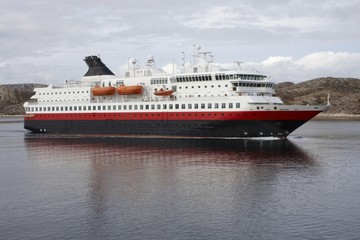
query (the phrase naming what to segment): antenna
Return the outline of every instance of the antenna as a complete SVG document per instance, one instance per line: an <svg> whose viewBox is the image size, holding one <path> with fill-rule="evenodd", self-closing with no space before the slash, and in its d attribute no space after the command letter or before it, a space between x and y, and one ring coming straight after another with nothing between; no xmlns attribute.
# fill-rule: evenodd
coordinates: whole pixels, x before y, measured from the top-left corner
<svg viewBox="0 0 360 240"><path fill-rule="evenodd" d="M184 74L185 72L185 53L183 50L182 55L183 55L182 58L182 70Z"/></svg>
<svg viewBox="0 0 360 240"><path fill-rule="evenodd" d="M210 56L210 60L207 62L211 63L215 61L214 55L212 54L208 55Z"/></svg>
<svg viewBox="0 0 360 240"><path fill-rule="evenodd" d="M192 64L196 65L196 58L200 56L199 55L201 47L199 44L195 44L193 45L194 47L194 56L193 54L194 59L194 63Z"/></svg>
<svg viewBox="0 0 360 240"><path fill-rule="evenodd" d="M243 62L239 61L235 61L235 63L238 67L240 71L241 69L241 64L243 64Z"/></svg>
<svg viewBox="0 0 360 240"><path fill-rule="evenodd" d="M172 60L172 64L173 76L175 73L175 61L174 56L173 54Z"/></svg>

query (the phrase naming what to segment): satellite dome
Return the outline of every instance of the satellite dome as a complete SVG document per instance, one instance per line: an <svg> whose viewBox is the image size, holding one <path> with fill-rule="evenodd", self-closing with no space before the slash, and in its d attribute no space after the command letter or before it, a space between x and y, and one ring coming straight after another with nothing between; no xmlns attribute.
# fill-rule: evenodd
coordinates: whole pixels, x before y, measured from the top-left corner
<svg viewBox="0 0 360 240"><path fill-rule="evenodd" d="M132 64L135 65L137 62L136 58L132 58L128 61Z"/></svg>
<svg viewBox="0 0 360 240"><path fill-rule="evenodd" d="M148 55L148 61L154 61L154 56L152 55Z"/></svg>

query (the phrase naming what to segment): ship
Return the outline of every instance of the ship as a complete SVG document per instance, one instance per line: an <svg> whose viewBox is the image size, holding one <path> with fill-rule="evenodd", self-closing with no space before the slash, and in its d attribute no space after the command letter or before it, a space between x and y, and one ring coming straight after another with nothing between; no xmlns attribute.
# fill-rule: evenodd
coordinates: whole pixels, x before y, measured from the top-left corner
<svg viewBox="0 0 360 240"><path fill-rule="evenodd" d="M34 133L49 134L79 134L110 135L130 137L189 138L239 138L270 137L286 139L288 135L327 108L329 104L319 105L286 105L275 93L276 83L272 78L253 70L244 70L239 62L229 69L224 69L220 64L215 64L213 55L209 52L201 51L201 47L197 46L194 52L192 64L183 62L181 69L170 74L156 67L154 56L150 55L142 68L135 58L129 60L128 69L123 77L118 77L104 64L99 56L87 56L84 60L88 67L87 73L79 80L66 80L61 87L50 85L46 87L34 88L34 94L29 101L24 103L25 112L24 121L24 128Z"/></svg>

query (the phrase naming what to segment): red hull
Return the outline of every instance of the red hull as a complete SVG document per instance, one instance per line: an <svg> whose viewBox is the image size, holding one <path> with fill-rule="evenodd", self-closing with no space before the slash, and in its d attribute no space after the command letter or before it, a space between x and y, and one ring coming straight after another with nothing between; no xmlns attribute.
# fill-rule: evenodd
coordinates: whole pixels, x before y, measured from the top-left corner
<svg viewBox="0 0 360 240"><path fill-rule="evenodd" d="M211 111L203 112L150 112L146 113L142 112L135 112L119 113L115 112L105 113L65 113L37 114L29 116L25 116L25 120L110 120L165 120L163 119L183 121L194 120L220 120L224 121L241 120L265 120L263 121L272 120L298 120L305 121L309 120L322 111L282 111L261 111L223 112L209 112Z"/></svg>

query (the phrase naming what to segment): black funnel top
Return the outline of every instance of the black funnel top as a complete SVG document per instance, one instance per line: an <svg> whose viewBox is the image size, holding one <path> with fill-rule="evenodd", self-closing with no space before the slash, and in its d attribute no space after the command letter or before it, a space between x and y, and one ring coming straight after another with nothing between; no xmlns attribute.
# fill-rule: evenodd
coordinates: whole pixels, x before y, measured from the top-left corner
<svg viewBox="0 0 360 240"><path fill-rule="evenodd" d="M90 76L107 75L114 75L114 73L110 70L106 66L101 60L99 57L95 56L86 56L84 60L89 68L87 72L86 72L84 76Z"/></svg>

